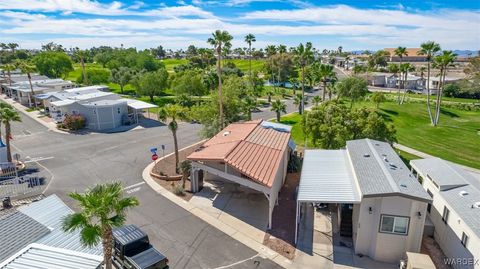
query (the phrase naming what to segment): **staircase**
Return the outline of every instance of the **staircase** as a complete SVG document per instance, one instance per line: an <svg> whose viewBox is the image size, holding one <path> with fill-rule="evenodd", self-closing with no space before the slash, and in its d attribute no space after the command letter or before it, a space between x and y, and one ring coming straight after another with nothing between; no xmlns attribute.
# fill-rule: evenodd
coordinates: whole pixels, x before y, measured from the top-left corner
<svg viewBox="0 0 480 269"><path fill-rule="evenodd" d="M350 209L348 205L342 205L341 215L340 234L341 236L348 237L352 237L352 209Z"/></svg>

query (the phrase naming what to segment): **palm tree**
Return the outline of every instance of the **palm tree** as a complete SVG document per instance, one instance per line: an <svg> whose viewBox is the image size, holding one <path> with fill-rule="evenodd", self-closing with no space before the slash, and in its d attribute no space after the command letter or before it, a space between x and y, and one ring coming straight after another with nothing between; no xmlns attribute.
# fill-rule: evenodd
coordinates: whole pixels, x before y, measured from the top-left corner
<svg viewBox="0 0 480 269"><path fill-rule="evenodd" d="M408 72L414 71L415 69L413 65L409 63L404 63L400 65L400 70L404 75L404 91L400 104L403 104L404 101L407 93L406 85L408 77Z"/></svg>
<svg viewBox="0 0 480 269"><path fill-rule="evenodd" d="M3 65L2 69L7 72L7 74L9 82L9 86L11 86L12 82L11 77L11 71L17 70L16 69L17 67L13 64L6 64L4 65Z"/></svg>
<svg viewBox="0 0 480 269"><path fill-rule="evenodd" d="M424 55L426 56L427 64L427 81L426 85L427 89L427 108L430 120L432 125L434 124L434 118L433 118L430 106L430 87L431 63L433 59L433 56L441 50L441 48L439 44L434 42L435 41L428 41L423 43L422 43L420 47L421 47L420 51L417 53L420 55Z"/></svg>
<svg viewBox="0 0 480 269"><path fill-rule="evenodd" d="M269 57L276 54L277 53L277 49L275 45L268 45L265 49L267 57Z"/></svg>
<svg viewBox="0 0 480 269"><path fill-rule="evenodd" d="M251 63L252 53L251 54L252 50L251 49L253 41L254 42L256 42L256 39L254 35L250 33L245 36L245 41L248 45L249 64L249 75L251 80L252 78L252 67Z"/></svg>
<svg viewBox="0 0 480 269"><path fill-rule="evenodd" d="M441 55L436 56L434 59L436 66L439 68L440 72L439 77L440 75L438 88L437 92L436 113L434 122L434 126L437 126L439 121L441 103L442 99L442 95L443 89L445 85L446 76L448 69L448 67L452 65L457 55L455 54L451 51L443 51Z"/></svg>
<svg viewBox="0 0 480 269"><path fill-rule="evenodd" d="M247 115L247 119L250 120L252 120L252 111L257 108L257 101L255 97L250 96L246 96L246 97L242 99L242 104L245 111Z"/></svg>
<svg viewBox="0 0 480 269"><path fill-rule="evenodd" d="M276 116L277 122L280 122L280 117L282 112L285 113L286 113L286 104L279 99L276 99L276 100L272 102L271 107L271 111L272 111L276 112Z"/></svg>
<svg viewBox="0 0 480 269"><path fill-rule="evenodd" d="M16 48L17 48L20 46L16 43L8 43L8 46L11 50L13 55L14 53L15 55Z"/></svg>
<svg viewBox="0 0 480 269"><path fill-rule="evenodd" d="M22 73L27 74L27 76L29 83L31 92L30 103L31 103L33 99L33 102L36 108L36 103L33 98L34 98L34 92L33 88L32 79L31 75L36 69L34 65L32 65L26 61L20 61L18 65L21 70Z"/></svg>
<svg viewBox="0 0 480 269"><path fill-rule="evenodd" d="M83 50L81 50L77 47L74 52L75 56L80 62L82 70L83 82L83 84L88 84L88 80L85 66L85 62L88 54L87 51ZM122 91L123 93L123 88Z"/></svg>
<svg viewBox="0 0 480 269"><path fill-rule="evenodd" d="M182 106L175 104L168 104L159 111L159 120L165 121L171 119L170 123L168 123L168 127L171 131L173 136L174 141L175 157L175 165L177 174L179 170L179 161L178 144L177 135L178 125L177 120L187 120L187 115L186 110Z"/></svg>
<svg viewBox="0 0 480 269"><path fill-rule="evenodd" d="M283 54L287 53L287 47L285 45L281 44L282 45L278 45L277 49L278 53Z"/></svg>
<svg viewBox="0 0 480 269"><path fill-rule="evenodd" d="M266 94L267 94L268 102L269 103L271 103L271 98L274 93L272 92L274 91L268 90Z"/></svg>
<svg viewBox="0 0 480 269"><path fill-rule="evenodd" d="M180 169L182 173L182 189L185 189L185 186L186 180L188 177L190 173L191 169L191 165L190 161L186 160L185 160L180 163Z"/></svg>
<svg viewBox="0 0 480 269"><path fill-rule="evenodd" d="M7 151L7 158L8 162L12 162L11 149L10 141L11 139L11 122L15 121L17 122L21 122L21 118L17 111L12 108L6 107L1 110L1 121L5 126L5 136Z"/></svg>
<svg viewBox="0 0 480 269"><path fill-rule="evenodd" d="M310 62L313 58L312 44L308 41L305 46L301 43L300 42L299 46L293 49L293 53L294 53L297 64L301 69L302 83L302 95L301 112L303 112L305 104L304 98L305 86L305 67L309 65Z"/></svg>
<svg viewBox="0 0 480 269"><path fill-rule="evenodd" d="M333 65L325 64L321 64L318 69L317 74L318 77L321 82L322 80L323 85L323 89L322 100L325 100L327 88L327 84L332 77L336 76ZM331 99L332 95L332 91L329 91L329 99Z"/></svg>
<svg viewBox="0 0 480 269"><path fill-rule="evenodd" d="M121 183L116 182L114 183L98 184L93 187L88 189L82 194L74 192L68 195L79 203L80 212L67 215L63 220L63 229L68 232L80 230L80 239L82 244L86 246L93 246L102 241L105 269L112 269L113 228L123 226L126 220L126 211L129 209L139 205L139 201L134 197L125 197Z"/></svg>
<svg viewBox="0 0 480 269"><path fill-rule="evenodd" d="M348 54L345 58L345 69L348 70L349 70L349 65L350 57Z"/></svg>
<svg viewBox="0 0 480 269"><path fill-rule="evenodd" d="M400 58L400 66L403 62L403 56L408 56L408 54L406 48L407 47L402 47L400 46L394 50L394 54ZM399 80L398 91L397 101L400 105L400 91L402 83L402 79ZM401 77L401 76L402 75L398 76Z"/></svg>
<svg viewBox="0 0 480 269"><path fill-rule="evenodd" d="M0 141L2 141L2 136L1 125L3 121L2 118L3 120L3 110L6 109L12 109L13 111L13 107L10 105L6 103L2 102L0 102ZM0 142L1 143L3 144L4 143Z"/></svg>
<svg viewBox="0 0 480 269"><path fill-rule="evenodd" d="M314 96L312 99L313 104L316 106L318 106L322 100L320 96L316 95L318 96Z"/></svg>
<svg viewBox="0 0 480 269"><path fill-rule="evenodd" d="M222 46L231 46L231 40L234 38L226 31L217 30L211 35L213 36L206 41L213 46L217 54L217 74L218 78L219 100L219 104L220 124L220 128L224 129L223 99L222 94L222 79L221 75L222 75L221 69L222 51Z"/></svg>

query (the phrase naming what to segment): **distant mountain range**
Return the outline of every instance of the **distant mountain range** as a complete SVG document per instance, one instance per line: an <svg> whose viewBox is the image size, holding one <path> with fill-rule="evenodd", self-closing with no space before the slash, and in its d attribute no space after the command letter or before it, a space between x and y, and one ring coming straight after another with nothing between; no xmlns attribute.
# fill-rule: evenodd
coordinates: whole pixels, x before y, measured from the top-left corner
<svg viewBox="0 0 480 269"><path fill-rule="evenodd" d="M479 51L467 50L454 50L452 51L460 57L472 57L479 56ZM353 54L362 54L366 51L375 52L374 50L355 50L350 52Z"/></svg>

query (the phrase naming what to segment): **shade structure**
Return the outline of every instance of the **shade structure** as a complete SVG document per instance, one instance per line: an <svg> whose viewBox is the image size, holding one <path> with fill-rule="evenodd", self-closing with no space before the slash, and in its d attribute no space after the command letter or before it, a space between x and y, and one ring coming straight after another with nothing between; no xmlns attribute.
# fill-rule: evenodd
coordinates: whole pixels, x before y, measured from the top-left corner
<svg viewBox="0 0 480 269"><path fill-rule="evenodd" d="M298 202L342 203L360 203L361 196L356 184L351 164L346 150L306 150L301 176L297 198Z"/></svg>

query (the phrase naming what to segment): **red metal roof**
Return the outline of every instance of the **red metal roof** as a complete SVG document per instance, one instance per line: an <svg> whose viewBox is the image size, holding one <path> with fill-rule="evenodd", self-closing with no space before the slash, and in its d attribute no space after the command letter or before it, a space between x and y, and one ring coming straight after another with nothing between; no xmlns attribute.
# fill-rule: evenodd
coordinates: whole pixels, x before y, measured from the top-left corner
<svg viewBox="0 0 480 269"><path fill-rule="evenodd" d="M261 121L252 121L248 122L231 124L214 137L206 142L200 149L187 157L190 160L219 160L223 161L231 166L254 181L268 187L272 187L284 153L287 147L290 136L289 132L278 131L272 128L267 128L261 125Z"/></svg>

